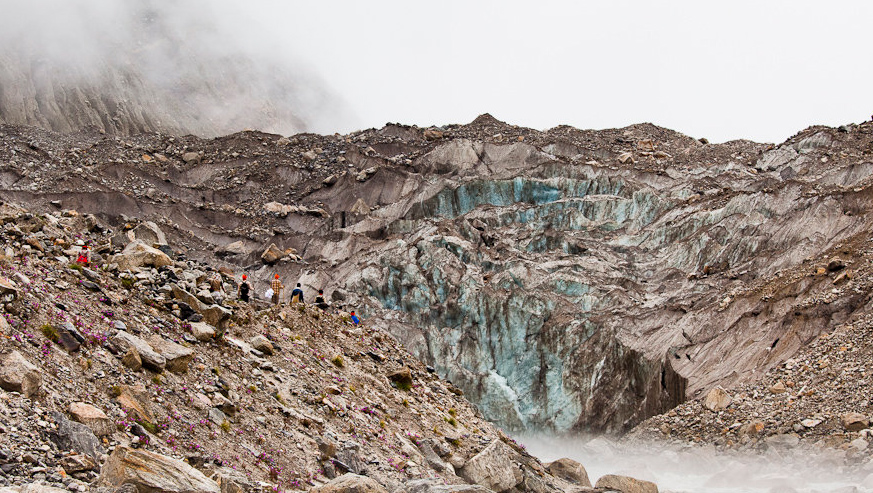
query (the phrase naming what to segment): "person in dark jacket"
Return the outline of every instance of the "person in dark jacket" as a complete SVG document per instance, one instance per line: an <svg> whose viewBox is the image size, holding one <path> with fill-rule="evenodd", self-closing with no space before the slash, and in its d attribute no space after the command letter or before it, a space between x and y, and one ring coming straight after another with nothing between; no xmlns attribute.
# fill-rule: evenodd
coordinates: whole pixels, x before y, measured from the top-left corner
<svg viewBox="0 0 873 493"><path fill-rule="evenodd" d="M291 303L298 303L296 302L304 303L304 297L300 282L296 286L291 293Z"/></svg>
<svg viewBox="0 0 873 493"><path fill-rule="evenodd" d="M323 290L319 289L318 294L315 299L315 306L316 306L321 309L321 310L326 311L328 307L329 306L325 300L323 293Z"/></svg>
<svg viewBox="0 0 873 493"><path fill-rule="evenodd" d="M249 295L251 288L251 284L247 281L247 277L244 273L242 276L242 280L238 288L238 297L241 301L245 302L249 302Z"/></svg>

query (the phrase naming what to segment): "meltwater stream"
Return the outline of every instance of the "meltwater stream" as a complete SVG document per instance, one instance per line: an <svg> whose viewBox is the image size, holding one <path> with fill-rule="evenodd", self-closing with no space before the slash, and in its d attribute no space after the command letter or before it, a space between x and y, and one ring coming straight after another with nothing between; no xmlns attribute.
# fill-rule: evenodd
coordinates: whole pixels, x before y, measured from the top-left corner
<svg viewBox="0 0 873 493"><path fill-rule="evenodd" d="M711 447L680 447L661 443L626 445L599 438L587 440L534 436L518 437L519 442L524 444L529 452L546 463L564 457L576 460L585 467L593 485L599 477L608 474L619 474L655 482L660 492L689 493L820 493L828 492L855 493L873 492L873 462L850 468L844 465L843 452L832 449L800 448L776 450L772 448L763 452L720 452Z"/></svg>

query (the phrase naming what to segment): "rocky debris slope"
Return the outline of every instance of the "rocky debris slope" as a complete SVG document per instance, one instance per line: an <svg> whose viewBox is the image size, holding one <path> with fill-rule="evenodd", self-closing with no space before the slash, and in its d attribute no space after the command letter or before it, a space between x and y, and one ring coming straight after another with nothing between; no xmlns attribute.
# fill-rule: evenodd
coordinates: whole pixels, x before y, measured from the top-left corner
<svg viewBox="0 0 873 493"><path fill-rule="evenodd" d="M143 240L164 235L155 225L138 225L128 231L130 244L112 246L118 234L94 217L71 211L38 215L5 203L0 208L0 301L4 315L0 320L0 486L6 491L212 491L216 492L308 490L335 491L562 491L591 486L581 466L570 461L555 475L479 414L462 396L463 392L407 353L392 336L375 325L355 326L344 312L321 310L309 305L271 306L255 300L247 304L210 288L208 278L220 274L224 293L234 293L235 275L182 257L168 245ZM91 266L73 262L85 244L94 245Z"/></svg>
<svg viewBox="0 0 873 493"><path fill-rule="evenodd" d="M323 287L333 302L354 308L398 338L410 351L466 392L488 417L512 429L623 431L711 388L751 382L836 325L868 312L865 291L835 289L829 276L808 276L807 266L870 231L873 124L807 128L779 146L740 141L714 145L648 124L596 132L559 127L544 132L508 125L485 114L469 124L425 129L394 124L342 136L295 135L288 138L249 131L211 140L145 134L123 139L90 134L55 135L20 126L0 128L0 195L44 212L66 207L93 213L120 231L135 219L154 220L189 257L246 269L262 291L274 271L301 282L308 293Z"/></svg>
<svg viewBox="0 0 873 493"><path fill-rule="evenodd" d="M826 452L830 459L871 467L870 444L873 434L870 425L873 409L870 360L873 355L873 314L866 311L847 320L831 331L821 333L790 358L770 369L755 382L723 387L714 386L694 399L666 413L651 418L638 425L625 439L631 442L642 440L672 441L684 444L713 444L723 450L809 449ZM827 280L832 289L809 304L820 307L842 303L851 292L869 296L873 271L873 240L863 233L855 241L839 245L832 257L825 256L803 265L795 274L808 279L817 278ZM786 283L774 278L773 283Z"/></svg>

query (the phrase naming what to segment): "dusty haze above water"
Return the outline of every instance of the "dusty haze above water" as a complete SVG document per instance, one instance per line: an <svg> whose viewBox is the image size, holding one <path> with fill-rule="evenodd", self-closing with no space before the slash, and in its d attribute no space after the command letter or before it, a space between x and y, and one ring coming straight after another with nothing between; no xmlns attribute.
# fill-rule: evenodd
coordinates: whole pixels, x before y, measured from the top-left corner
<svg viewBox="0 0 873 493"><path fill-rule="evenodd" d="M622 474L655 482L661 492L683 492L708 493L731 492L765 493L866 492L873 491L873 464L851 471L842 469L842 460L836 457L837 451L800 448L789 450L781 450L775 447L758 454L717 452L713 447L681 447L664 443L634 444L616 443L604 438L577 439L542 436L525 436L518 439L529 451L545 463L564 457L576 460L584 466L592 483L605 474Z"/></svg>

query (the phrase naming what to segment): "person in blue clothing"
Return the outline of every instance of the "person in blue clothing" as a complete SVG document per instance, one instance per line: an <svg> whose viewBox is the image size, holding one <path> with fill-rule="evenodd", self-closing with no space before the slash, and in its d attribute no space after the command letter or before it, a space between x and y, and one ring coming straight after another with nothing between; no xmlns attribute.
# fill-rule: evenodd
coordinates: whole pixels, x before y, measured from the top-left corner
<svg viewBox="0 0 873 493"><path fill-rule="evenodd" d="M304 297L303 292L301 288L301 284L297 283L296 287L292 290L291 295L291 302L294 303L301 302L299 303L304 303Z"/></svg>
<svg viewBox="0 0 873 493"><path fill-rule="evenodd" d="M355 311L351 311L350 313L352 324L359 325L360 323L360 319L356 316Z"/></svg>

